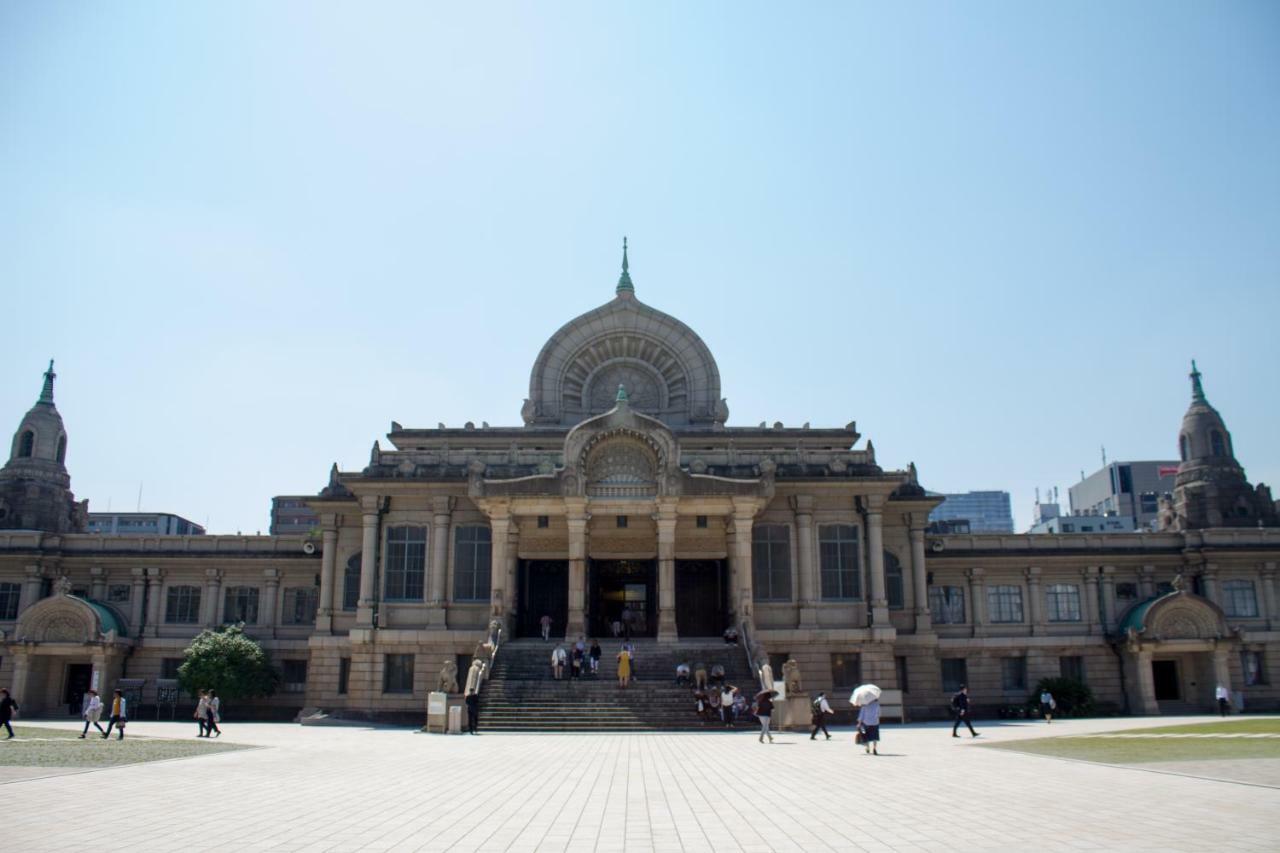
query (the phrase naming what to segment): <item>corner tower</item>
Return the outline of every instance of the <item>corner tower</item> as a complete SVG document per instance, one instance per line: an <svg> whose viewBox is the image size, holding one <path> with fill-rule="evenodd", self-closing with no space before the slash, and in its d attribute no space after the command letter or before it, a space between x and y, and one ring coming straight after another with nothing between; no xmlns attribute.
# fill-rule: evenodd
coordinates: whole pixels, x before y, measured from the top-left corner
<svg viewBox="0 0 1280 853"><path fill-rule="evenodd" d="M1200 373L1192 360L1191 382L1192 386L1192 401L1183 418L1178 440L1180 464L1175 484L1172 526L1176 529L1270 526L1277 525L1276 511L1268 488L1261 483L1255 488L1247 482L1243 468L1236 460L1231 436L1219 412L1207 401Z"/></svg>
<svg viewBox="0 0 1280 853"><path fill-rule="evenodd" d="M84 531L87 513L87 501L78 504L70 490L70 478L65 465L67 437L63 421L54 404L54 381L56 377L51 359L37 403L26 413L15 432L8 461L0 471L0 529L18 529L65 533Z"/></svg>

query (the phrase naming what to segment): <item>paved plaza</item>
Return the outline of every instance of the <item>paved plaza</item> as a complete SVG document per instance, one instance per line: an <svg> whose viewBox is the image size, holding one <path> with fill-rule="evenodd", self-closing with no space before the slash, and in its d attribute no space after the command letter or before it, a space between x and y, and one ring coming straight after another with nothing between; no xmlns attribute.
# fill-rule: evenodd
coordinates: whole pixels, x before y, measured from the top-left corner
<svg viewBox="0 0 1280 853"><path fill-rule="evenodd" d="M5 806L0 841L9 850L228 850L315 851L452 850L710 851L715 850L1274 850L1280 845L1280 786L1211 780L1181 773L1105 766L980 748L983 742L1150 727L1152 718L1121 720L986 724L982 738L953 739L942 725L886 726L881 757L865 756L846 728L828 742L797 733L782 733L771 747L746 733L443 736L393 729L302 727L284 724L227 724L224 739L260 748L171 761L83 771L10 770L0 781ZM195 729L184 724L133 722L130 735L185 736Z"/></svg>

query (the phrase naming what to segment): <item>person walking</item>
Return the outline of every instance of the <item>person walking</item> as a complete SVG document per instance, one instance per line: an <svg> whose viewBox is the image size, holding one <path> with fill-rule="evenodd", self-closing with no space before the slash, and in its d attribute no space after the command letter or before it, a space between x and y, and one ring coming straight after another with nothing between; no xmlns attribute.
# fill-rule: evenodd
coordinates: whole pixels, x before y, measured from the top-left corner
<svg viewBox="0 0 1280 853"><path fill-rule="evenodd" d="M1051 724L1054 710L1056 710L1056 701L1049 690L1045 689L1041 693L1039 698L1040 710L1047 724Z"/></svg>
<svg viewBox="0 0 1280 853"><path fill-rule="evenodd" d="M469 734L473 735L477 734L478 716L478 694L473 691L466 694L464 699L467 711L467 721Z"/></svg>
<svg viewBox="0 0 1280 853"><path fill-rule="evenodd" d="M118 740L123 740L127 719L127 701L120 689L114 689L108 726L101 736L104 740L108 738L114 726L117 730Z"/></svg>
<svg viewBox="0 0 1280 853"><path fill-rule="evenodd" d="M598 640L593 638L591 642L591 646L589 651L590 669L592 676L598 676L599 665L602 654L602 650Z"/></svg>
<svg viewBox="0 0 1280 853"><path fill-rule="evenodd" d="M862 734L863 743L867 754L878 755L878 749L880 718L880 705L878 699L873 699L868 703L860 707L857 720L859 729Z"/></svg>
<svg viewBox="0 0 1280 853"><path fill-rule="evenodd" d="M192 717L198 722L198 733L197 737L208 737L208 731L206 723L206 718L208 707L208 698L207 691L203 690L198 690L198 701Z"/></svg>
<svg viewBox="0 0 1280 853"><path fill-rule="evenodd" d="M769 728L773 706L773 697L777 695L775 691L766 690L757 695L755 712L761 726L759 742L763 744L767 736L770 744L774 742Z"/></svg>
<svg viewBox="0 0 1280 853"><path fill-rule="evenodd" d="M558 644L553 650L551 654L551 663L553 672L553 676L557 681L562 678L567 658L566 652L562 645Z"/></svg>
<svg viewBox="0 0 1280 853"><path fill-rule="evenodd" d="M970 712L968 691L967 686L963 685L951 698L951 709L955 717L952 734L953 737L960 737L957 733L958 727L962 721L968 728L973 737L980 736L974 730L970 721Z"/></svg>
<svg viewBox="0 0 1280 853"><path fill-rule="evenodd" d="M19 710L19 705L11 696L7 689L0 688L0 723L8 732L6 739L12 739L15 735L11 725L11 721L17 714Z"/></svg>
<svg viewBox="0 0 1280 853"><path fill-rule="evenodd" d="M86 691L83 702L82 715L84 726L80 739L86 738L88 729L91 723L100 734L104 731L99 722L103 708L102 702L96 690L91 688Z"/></svg>
<svg viewBox="0 0 1280 853"><path fill-rule="evenodd" d="M825 724L826 717L834 713L825 696L825 692L820 692L812 704L812 721L813 727L810 740L815 740L820 728L828 741L832 738Z"/></svg>
<svg viewBox="0 0 1280 853"><path fill-rule="evenodd" d="M220 737L221 733L218 723L220 722L220 700L214 690L210 689L207 693L208 702L206 710L206 737L211 735Z"/></svg>
<svg viewBox="0 0 1280 853"><path fill-rule="evenodd" d="M620 687L624 688L628 687L632 674L632 654L630 650L624 646L617 655L617 671L618 683Z"/></svg>
<svg viewBox="0 0 1280 853"><path fill-rule="evenodd" d="M551 618L548 614L544 614L540 619L541 634L544 641L549 641L552 622Z"/></svg>
<svg viewBox="0 0 1280 853"><path fill-rule="evenodd" d="M633 617L632 612L629 606L625 606L621 612L621 619L624 639L629 642L631 638L632 624Z"/></svg>
<svg viewBox="0 0 1280 853"><path fill-rule="evenodd" d="M1224 717L1228 715L1230 708L1230 690L1224 685L1220 683L1216 687L1215 692L1215 696L1221 717Z"/></svg>

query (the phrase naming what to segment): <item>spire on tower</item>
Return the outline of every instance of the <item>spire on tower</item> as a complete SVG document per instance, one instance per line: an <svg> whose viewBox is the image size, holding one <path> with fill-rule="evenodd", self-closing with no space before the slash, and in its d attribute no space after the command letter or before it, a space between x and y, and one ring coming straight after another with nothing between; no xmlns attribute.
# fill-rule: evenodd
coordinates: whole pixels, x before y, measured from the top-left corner
<svg viewBox="0 0 1280 853"><path fill-rule="evenodd" d="M1194 359L1191 361L1192 369L1190 376L1192 383L1192 394L1193 402L1203 403L1207 403L1207 399L1204 393L1201 381L1201 373L1199 372Z"/></svg>
<svg viewBox="0 0 1280 853"><path fill-rule="evenodd" d="M623 246L623 253L621 274L616 289L616 294L629 293L634 293L634 287L629 274L629 268L627 250L627 239L624 235Z"/></svg>
<svg viewBox="0 0 1280 853"><path fill-rule="evenodd" d="M38 403L54 404L53 393L54 381L56 377L54 370L54 360L51 358L48 369L44 374L44 381L42 390Z"/></svg>

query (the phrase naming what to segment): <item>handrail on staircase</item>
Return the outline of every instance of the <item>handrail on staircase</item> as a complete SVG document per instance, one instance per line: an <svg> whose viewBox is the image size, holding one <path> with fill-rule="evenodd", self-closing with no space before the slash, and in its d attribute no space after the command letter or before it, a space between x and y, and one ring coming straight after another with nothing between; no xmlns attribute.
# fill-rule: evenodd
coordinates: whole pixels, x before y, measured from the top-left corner
<svg viewBox="0 0 1280 853"><path fill-rule="evenodd" d="M753 673L761 689L772 689L772 684L764 684L762 665L757 665L757 661L767 660L765 650L755 640L747 618L742 618L739 623L738 629L749 671Z"/></svg>

